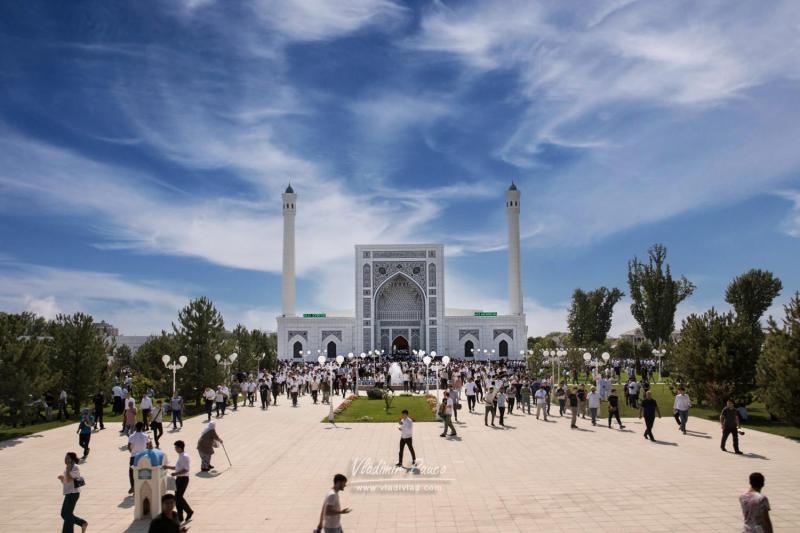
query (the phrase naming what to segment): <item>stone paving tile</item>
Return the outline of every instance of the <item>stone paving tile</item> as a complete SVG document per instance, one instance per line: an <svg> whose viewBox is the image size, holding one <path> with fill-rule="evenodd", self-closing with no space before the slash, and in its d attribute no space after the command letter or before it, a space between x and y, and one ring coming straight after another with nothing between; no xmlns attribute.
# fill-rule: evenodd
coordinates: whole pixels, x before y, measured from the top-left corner
<svg viewBox="0 0 800 533"><path fill-rule="evenodd" d="M353 508L353 513L342 518L347 532L422 532L607 531L611 532L684 531L739 531L738 499L751 470L765 473L776 531L800 531L800 444L752 430L742 439L743 458L718 451L718 424L691 418L689 425L697 434L683 436L668 417L657 421L654 434L668 444L653 444L642 439L643 425L637 420L624 420L630 431L611 430L579 421L583 431L571 430L565 417L546 424L528 415L511 415L508 430L485 428L481 416L463 413L458 428L460 440L439 438L439 424L418 424L415 429L415 450L427 465L448 467L441 482L406 472L382 476L389 483L438 488L438 492L368 493L355 490L371 483L350 475L352 458L370 458L395 464L399 433L393 424L351 424L336 428L318 422L328 411L303 397L299 409L283 403L265 413L256 408L241 409L217 424L234 464L230 468L221 452L213 458L219 472L213 477L192 476L187 497L196 511L191 531L280 532L308 532L314 527L323 497L335 472L346 473L352 482L342 496L343 505ZM0 444L0 469L9 489L0 501L0 532L59 531L60 485L57 480L64 452L78 449L74 426ZM77 515L90 520L90 531L146 532L147 521L133 522L132 500L127 495L127 456L123 438L111 428L92 436L92 454L81 470L88 481L77 507ZM186 421L183 431L166 433L162 440L171 458L171 443L179 437L187 442L195 471L200 463L193 446L204 425L201 417Z"/></svg>

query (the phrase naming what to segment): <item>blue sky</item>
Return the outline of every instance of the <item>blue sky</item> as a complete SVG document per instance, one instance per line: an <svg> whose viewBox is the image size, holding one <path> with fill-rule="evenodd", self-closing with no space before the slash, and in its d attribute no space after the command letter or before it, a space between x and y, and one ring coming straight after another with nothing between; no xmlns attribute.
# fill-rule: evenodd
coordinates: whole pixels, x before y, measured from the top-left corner
<svg viewBox="0 0 800 533"><path fill-rule="evenodd" d="M626 286L626 262L656 242L666 243L674 273L687 275L699 288L679 309L679 317L723 304L725 286L736 275L755 267L773 270L785 283L773 313L800 287L800 36L800 11L795 2L569 2L254 1L187 0L172 2L7 2L0 5L0 309L53 315L82 309L115 324L126 334L144 334L168 327L188 298L206 294L218 304L228 322L273 330L280 305L281 227L280 194L290 179L298 195L298 307L301 312L353 308L353 244L441 242L447 246L446 306L507 310L504 191L513 179L522 191L523 282L530 335L565 328L566 307L574 287ZM612 334L634 327L626 300L617 306Z"/></svg>

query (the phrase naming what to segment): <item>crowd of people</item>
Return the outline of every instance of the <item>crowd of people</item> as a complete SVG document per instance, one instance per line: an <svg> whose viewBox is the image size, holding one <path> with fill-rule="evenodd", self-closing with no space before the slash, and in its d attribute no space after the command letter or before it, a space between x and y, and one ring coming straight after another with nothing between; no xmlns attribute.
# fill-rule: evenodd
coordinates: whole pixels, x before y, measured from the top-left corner
<svg viewBox="0 0 800 533"><path fill-rule="evenodd" d="M455 361L431 368L418 361L360 361L339 366L326 366L281 362L275 370L236 374L229 382L205 388L202 394L206 424L196 445L200 461L200 472L211 472L213 451L224 442L217 431L216 421L242 408L260 408L266 412L285 396L288 405L296 409L305 396L311 404L330 404L336 396L376 388L390 387L410 393L441 391L441 400L435 409L443 424L442 437L458 437L459 413L464 403L471 414L481 409L485 427L506 428L508 417L527 415L546 421L553 417L567 417L573 430L585 419L595 425L605 422L610 429L615 421L619 430L624 430L621 413L624 404L631 414L644 419L644 438L656 441L653 431L656 418L661 418L661 408L654 398L646 374L638 378L631 368L630 378L623 382L612 365L607 372L592 374L589 383L569 383L532 375L525 364L516 362L500 363ZM122 415L120 434L127 438L129 493L134 494L133 464L137 454L149 448L161 448L165 419L175 433L181 431L185 409L184 400L177 392L165 400L157 399L154 390L146 390L138 400L132 396L132 378L128 376L111 389L112 413ZM105 396L99 390L94 399L94 413L83 409L77 431L83 459L71 452L65 458L67 469L62 477L65 498L62 510L65 531L71 531L74 524L86 529L86 521L73 515L82 482L78 464L88 458L92 432L105 429L103 414ZM186 500L191 464L184 440L177 440L172 444L178 457L174 465L166 465L176 479L175 492L165 496L162 515L152 521L150 531L180 531L192 518L194 511ZM734 452L740 454L738 438L743 413L730 402L720 413L722 436L719 447L726 451L727 440L732 436ZM338 493L346 486L346 478L336 478L320 514L320 527L332 532L340 527ZM412 468L417 462L413 444L413 421L404 410L398 428L401 434L397 466L402 468L405 449L410 453ZM672 411L678 429L686 435L691 399L681 387L675 396ZM769 509L765 499L752 494L741 500L746 519L757 515L755 509ZM606 420L600 420L602 403L607 405ZM759 493L758 480L751 480L752 492Z"/></svg>

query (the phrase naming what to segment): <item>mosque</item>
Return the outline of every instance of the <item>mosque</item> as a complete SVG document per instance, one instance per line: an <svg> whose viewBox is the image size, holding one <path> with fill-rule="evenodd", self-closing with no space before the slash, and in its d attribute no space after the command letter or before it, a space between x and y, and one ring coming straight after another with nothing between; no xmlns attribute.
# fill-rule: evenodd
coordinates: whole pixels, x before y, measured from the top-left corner
<svg viewBox="0 0 800 533"><path fill-rule="evenodd" d="M522 359L521 351L527 349L527 330L523 304L520 268L520 192L513 182L506 194L506 210L508 225L508 267L509 313L504 315L476 310L453 310L445 308L444 246L440 244L355 245L355 312L347 316L328 316L324 313L310 313L298 316L295 311L295 222L298 196L290 185L282 195L283 209L282 315L277 318L278 357L283 360L316 361L320 354L330 358L340 355L368 353L397 354L402 355L422 351L468 360Z"/></svg>

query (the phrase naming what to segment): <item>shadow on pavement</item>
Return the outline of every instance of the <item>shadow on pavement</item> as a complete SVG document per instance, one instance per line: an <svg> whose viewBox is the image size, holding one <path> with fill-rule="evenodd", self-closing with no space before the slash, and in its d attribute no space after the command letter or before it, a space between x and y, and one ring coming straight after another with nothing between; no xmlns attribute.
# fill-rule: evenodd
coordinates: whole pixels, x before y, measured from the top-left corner
<svg viewBox="0 0 800 533"><path fill-rule="evenodd" d="M16 436L11 436L7 439L0 441L0 450L7 448L13 447L21 443L25 440L32 438L43 438L43 435L35 433L33 434L24 435Z"/></svg>

